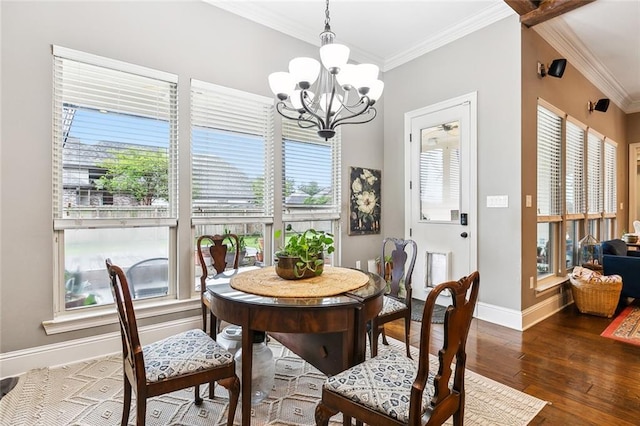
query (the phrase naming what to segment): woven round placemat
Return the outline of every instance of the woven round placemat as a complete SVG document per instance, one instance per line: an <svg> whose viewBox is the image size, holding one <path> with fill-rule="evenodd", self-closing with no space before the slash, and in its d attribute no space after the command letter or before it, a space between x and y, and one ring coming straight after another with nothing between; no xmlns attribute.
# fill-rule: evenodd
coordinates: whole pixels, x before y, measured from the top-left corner
<svg viewBox="0 0 640 426"><path fill-rule="evenodd" d="M338 267L325 266L322 275L311 278L296 280L286 280L278 276L275 271L275 266L240 273L231 279L231 287L237 290L262 296L277 297L293 297L302 298L325 297L341 294L358 288L366 284L369 280L368 275L356 270Z"/></svg>

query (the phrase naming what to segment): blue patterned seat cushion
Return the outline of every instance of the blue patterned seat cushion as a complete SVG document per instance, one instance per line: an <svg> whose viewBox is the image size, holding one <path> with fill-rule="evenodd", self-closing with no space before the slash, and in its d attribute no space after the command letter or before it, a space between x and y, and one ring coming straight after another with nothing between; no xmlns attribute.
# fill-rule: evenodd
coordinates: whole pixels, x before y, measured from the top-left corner
<svg viewBox="0 0 640 426"><path fill-rule="evenodd" d="M383 301L383 306L381 311L379 315L383 315L402 310L407 309L407 305L391 297L384 296Z"/></svg>
<svg viewBox="0 0 640 426"><path fill-rule="evenodd" d="M407 357L404 353L389 349L379 355L327 379L324 384L325 388L344 397L402 422L407 422L409 417L410 392L417 373L418 362ZM428 382L423 395L421 412L425 411L434 392L432 375L430 374Z"/></svg>
<svg viewBox="0 0 640 426"><path fill-rule="evenodd" d="M151 383L231 363L234 357L200 329L193 329L150 344L143 347L146 377L147 382Z"/></svg>

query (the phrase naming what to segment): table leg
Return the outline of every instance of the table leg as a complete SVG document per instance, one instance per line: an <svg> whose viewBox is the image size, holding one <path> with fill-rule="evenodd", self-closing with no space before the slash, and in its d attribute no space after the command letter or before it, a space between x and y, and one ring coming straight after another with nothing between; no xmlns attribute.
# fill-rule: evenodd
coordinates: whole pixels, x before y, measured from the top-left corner
<svg viewBox="0 0 640 426"><path fill-rule="evenodd" d="M242 382L241 391L242 423L243 426L249 426L251 423L251 389L252 361L253 339L254 331L250 330L248 326L245 326L242 331L242 352L241 357L242 365L241 378Z"/></svg>
<svg viewBox="0 0 640 426"><path fill-rule="evenodd" d="M361 305L355 309L354 322L356 330L353 342L354 342L353 357L352 363L349 367L365 361L366 355L367 327L365 319L365 315Z"/></svg>

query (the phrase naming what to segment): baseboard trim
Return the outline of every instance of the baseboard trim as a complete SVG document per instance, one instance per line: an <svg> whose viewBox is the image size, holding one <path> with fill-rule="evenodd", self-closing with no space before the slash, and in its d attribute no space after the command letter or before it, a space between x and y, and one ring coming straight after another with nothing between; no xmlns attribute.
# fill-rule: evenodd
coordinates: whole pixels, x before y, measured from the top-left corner
<svg viewBox="0 0 640 426"><path fill-rule="evenodd" d="M525 330L556 313L573 302L565 293L560 293L546 299L541 302L522 311L522 312L502 307L481 302L477 302L476 307L476 318L483 320L510 328L521 331Z"/></svg>
<svg viewBox="0 0 640 426"><path fill-rule="evenodd" d="M520 331L522 330L522 313L519 311L503 307L482 302L476 302L476 310L475 317L482 320Z"/></svg>
<svg viewBox="0 0 640 426"><path fill-rule="evenodd" d="M122 351L121 337L119 332L113 332L86 338L79 339L0 354L0 378L17 376L31 369L58 366L96 358L113 353L118 353ZM142 344L147 344L180 332L195 328L201 328L202 320L199 316L187 318L140 327L139 332L140 339Z"/></svg>
<svg viewBox="0 0 640 426"><path fill-rule="evenodd" d="M522 312L523 324L522 330L525 330L558 312L567 306L573 303L570 293L566 292L560 292L546 299L541 302L526 309Z"/></svg>

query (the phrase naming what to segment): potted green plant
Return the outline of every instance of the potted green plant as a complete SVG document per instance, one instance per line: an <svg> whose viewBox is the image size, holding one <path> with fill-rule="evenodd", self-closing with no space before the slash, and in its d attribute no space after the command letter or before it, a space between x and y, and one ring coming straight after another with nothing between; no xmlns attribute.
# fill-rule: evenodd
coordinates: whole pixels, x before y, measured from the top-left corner
<svg viewBox="0 0 640 426"><path fill-rule="evenodd" d="M313 229L309 229L301 234L295 234L290 237L285 246L276 252L276 273L281 277L285 279L297 279L308 278L321 275L323 271L324 261L324 253L331 254L334 250L334 242L332 234Z"/></svg>

